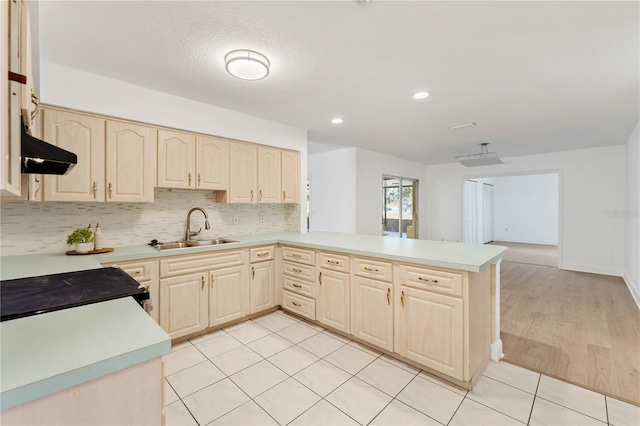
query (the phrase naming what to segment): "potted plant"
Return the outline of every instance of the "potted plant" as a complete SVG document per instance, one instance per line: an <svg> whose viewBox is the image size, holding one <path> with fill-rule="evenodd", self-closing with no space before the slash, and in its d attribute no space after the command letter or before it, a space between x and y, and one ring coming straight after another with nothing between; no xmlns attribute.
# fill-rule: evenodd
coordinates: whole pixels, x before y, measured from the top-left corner
<svg viewBox="0 0 640 426"><path fill-rule="evenodd" d="M66 242L69 246L75 246L75 251L78 253L87 253L91 250L94 239L94 233L90 229L86 228L80 228L75 230L70 234L68 236Z"/></svg>

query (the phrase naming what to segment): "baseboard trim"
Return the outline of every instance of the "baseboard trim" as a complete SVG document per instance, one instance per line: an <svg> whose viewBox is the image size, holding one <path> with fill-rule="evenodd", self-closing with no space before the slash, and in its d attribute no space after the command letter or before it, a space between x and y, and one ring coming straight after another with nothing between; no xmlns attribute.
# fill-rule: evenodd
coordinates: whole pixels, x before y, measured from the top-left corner
<svg viewBox="0 0 640 426"><path fill-rule="evenodd" d="M622 271L618 268L607 267L594 265L588 265L563 261L561 269L566 270L598 274L605 275L622 277Z"/></svg>
<svg viewBox="0 0 640 426"><path fill-rule="evenodd" d="M639 309L640 309L640 290L637 284L633 281L631 277L627 272L628 271L624 271L623 276L623 278L635 302Z"/></svg>
<svg viewBox="0 0 640 426"><path fill-rule="evenodd" d="M500 359L504 357L503 350L502 340L500 339L495 342L491 344L491 348L490 359L497 362L501 360Z"/></svg>

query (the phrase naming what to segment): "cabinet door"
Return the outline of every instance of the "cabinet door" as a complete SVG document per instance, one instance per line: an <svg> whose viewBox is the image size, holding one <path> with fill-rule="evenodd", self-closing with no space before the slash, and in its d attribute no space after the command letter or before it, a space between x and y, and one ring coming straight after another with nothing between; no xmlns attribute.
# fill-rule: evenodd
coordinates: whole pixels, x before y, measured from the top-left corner
<svg viewBox="0 0 640 426"><path fill-rule="evenodd" d="M255 145L236 142L230 142L230 160L229 203L254 203L257 201L256 180L256 163L257 149Z"/></svg>
<svg viewBox="0 0 640 426"><path fill-rule="evenodd" d="M274 306L274 261L267 261L265 262L256 263L251 265L251 288L250 292L251 306L251 314L265 310Z"/></svg>
<svg viewBox="0 0 640 426"><path fill-rule="evenodd" d="M160 325L169 335L172 339L183 336L205 329L208 321L208 290L205 273L160 279Z"/></svg>
<svg viewBox="0 0 640 426"><path fill-rule="evenodd" d="M157 131L153 128L130 123L108 120L106 124L106 182L107 202L153 202L154 196L154 188L156 184L156 163Z"/></svg>
<svg viewBox="0 0 640 426"><path fill-rule="evenodd" d="M248 315L250 311L249 280L249 265L243 265L229 268L217 269L210 272L209 280L210 284L210 297L209 326L213 326L231 321Z"/></svg>
<svg viewBox="0 0 640 426"><path fill-rule="evenodd" d="M330 271L322 269L318 275L318 285L316 289L316 319L322 323L335 329L348 333L350 333L350 302L349 275L345 273Z"/></svg>
<svg viewBox="0 0 640 426"><path fill-rule="evenodd" d="M194 189L196 180L195 171L195 135L179 132L164 130L158 130L158 139L157 187L170 188Z"/></svg>
<svg viewBox="0 0 640 426"><path fill-rule="evenodd" d="M196 136L196 188L200 189L219 190L228 190L229 182L229 141L224 139L214 137Z"/></svg>
<svg viewBox="0 0 640 426"><path fill-rule="evenodd" d="M299 152L283 150L281 154L282 156L281 178L282 196L282 203L300 203L299 194L300 183L299 172Z"/></svg>
<svg viewBox="0 0 640 426"><path fill-rule="evenodd" d="M258 147L258 155L257 159L258 163L258 203L281 203L281 150L276 148Z"/></svg>
<svg viewBox="0 0 640 426"><path fill-rule="evenodd" d="M395 308L399 309L400 327L400 354L419 363L458 379L463 380L463 300L408 287L401 286L400 305Z"/></svg>
<svg viewBox="0 0 640 426"><path fill-rule="evenodd" d="M105 201L105 119L69 112L48 109L43 111L43 135L45 141L76 154L79 161L70 172L64 176L44 175L44 201Z"/></svg>
<svg viewBox="0 0 640 426"><path fill-rule="evenodd" d="M379 347L392 351L393 349L393 310L392 303L393 297L391 284L366 278L353 276L353 296L352 300L353 318L353 334L357 337Z"/></svg>

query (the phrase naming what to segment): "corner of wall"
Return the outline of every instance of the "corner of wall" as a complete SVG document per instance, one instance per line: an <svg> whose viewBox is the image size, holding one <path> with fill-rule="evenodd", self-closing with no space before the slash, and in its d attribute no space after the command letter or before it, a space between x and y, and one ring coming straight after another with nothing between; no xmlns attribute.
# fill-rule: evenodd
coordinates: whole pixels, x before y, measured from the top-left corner
<svg viewBox="0 0 640 426"><path fill-rule="evenodd" d="M623 278L635 302L640 310L640 283L634 283L629 273L625 270L623 273Z"/></svg>

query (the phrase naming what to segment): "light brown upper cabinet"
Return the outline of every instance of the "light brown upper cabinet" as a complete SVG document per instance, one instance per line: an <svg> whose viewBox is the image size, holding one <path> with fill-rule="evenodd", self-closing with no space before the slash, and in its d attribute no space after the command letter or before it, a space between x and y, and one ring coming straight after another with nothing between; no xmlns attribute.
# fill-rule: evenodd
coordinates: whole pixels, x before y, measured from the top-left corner
<svg viewBox="0 0 640 426"><path fill-rule="evenodd" d="M157 132L154 128L123 122L108 120L106 121L106 200L116 202L154 202L154 189L156 182Z"/></svg>
<svg viewBox="0 0 640 426"><path fill-rule="evenodd" d="M257 156L258 194L257 203L281 203L281 149L259 146L257 150Z"/></svg>
<svg viewBox="0 0 640 426"><path fill-rule="evenodd" d="M205 136L196 136L196 189L222 190L225 191L229 189L229 141L221 138Z"/></svg>
<svg viewBox="0 0 640 426"><path fill-rule="evenodd" d="M196 138L194 134L165 130L158 130L158 151L157 186L163 188L195 189Z"/></svg>
<svg viewBox="0 0 640 426"><path fill-rule="evenodd" d="M209 136L202 136L189 133L166 130L158 130L158 187L167 188L215 190L226 191L228 187L229 171L229 142L225 139Z"/></svg>
<svg viewBox="0 0 640 426"><path fill-rule="evenodd" d="M299 194L299 188L300 184L299 175L299 152L296 151L282 150L281 155L282 160L281 175L282 203L300 203Z"/></svg>
<svg viewBox="0 0 640 426"><path fill-rule="evenodd" d="M44 175L44 201L70 201L85 202L90 201L105 202L152 202L154 197L156 150L156 129L131 123L110 120L72 112L46 108L43 112L43 136L45 141L77 154L78 162L68 175L62 176Z"/></svg>
<svg viewBox="0 0 640 426"><path fill-rule="evenodd" d="M80 202L93 201L105 201L105 120L97 117L53 109L44 109L43 134L45 141L76 154L78 161L74 168L65 176L44 175L44 201L76 201Z"/></svg>
<svg viewBox="0 0 640 426"><path fill-rule="evenodd" d="M229 192L228 203L255 203L257 199L257 170L256 166L257 160L257 145L246 143L232 141L230 144L230 155L229 166L230 170L229 183Z"/></svg>

